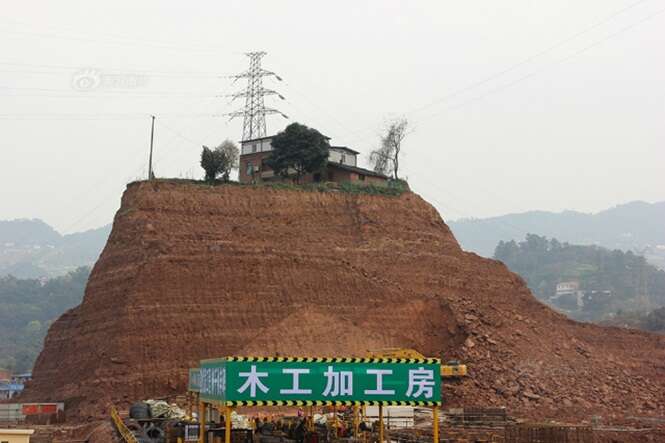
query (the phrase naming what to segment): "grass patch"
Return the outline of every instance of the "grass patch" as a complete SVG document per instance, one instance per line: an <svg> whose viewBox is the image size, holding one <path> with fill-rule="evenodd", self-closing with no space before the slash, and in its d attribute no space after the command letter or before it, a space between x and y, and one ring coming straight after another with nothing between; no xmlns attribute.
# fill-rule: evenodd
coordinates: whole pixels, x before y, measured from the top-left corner
<svg viewBox="0 0 665 443"><path fill-rule="evenodd" d="M173 178L164 178L160 179L153 179L152 182L157 183L191 184L192 185L209 187L226 186L241 186L259 188L266 188L296 191L313 192L339 192L351 194L383 195L388 196L397 196L410 191L407 181L402 180L389 180L386 186L379 186L370 184L366 185L358 184L350 182L330 182L298 184L282 182L250 183L242 183L235 181L230 181L226 182L218 180L212 182L200 180ZM130 185L144 181L137 181L129 184Z"/></svg>
<svg viewBox="0 0 665 443"><path fill-rule="evenodd" d="M268 187L274 189L279 189L312 192L339 192L353 194L384 195L391 196L398 196L410 190L407 183L403 181L389 181L387 186L368 185L364 185L348 182L339 183L335 182L309 183L300 185L281 182L273 183L255 184L249 186L264 187Z"/></svg>

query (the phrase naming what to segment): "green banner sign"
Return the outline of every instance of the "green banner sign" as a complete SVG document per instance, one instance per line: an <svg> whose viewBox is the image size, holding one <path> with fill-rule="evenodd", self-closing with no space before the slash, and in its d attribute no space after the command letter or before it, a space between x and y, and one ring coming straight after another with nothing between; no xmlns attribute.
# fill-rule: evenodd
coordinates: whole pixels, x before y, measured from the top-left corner
<svg viewBox="0 0 665 443"><path fill-rule="evenodd" d="M200 396L203 401L229 405L315 405L332 404L439 405L441 401L440 361L436 359L311 358L269 358L229 357L228 358L202 361L200 371Z"/></svg>
<svg viewBox="0 0 665 443"><path fill-rule="evenodd" d="M188 390L192 392L200 392L200 368L190 368L189 371Z"/></svg>

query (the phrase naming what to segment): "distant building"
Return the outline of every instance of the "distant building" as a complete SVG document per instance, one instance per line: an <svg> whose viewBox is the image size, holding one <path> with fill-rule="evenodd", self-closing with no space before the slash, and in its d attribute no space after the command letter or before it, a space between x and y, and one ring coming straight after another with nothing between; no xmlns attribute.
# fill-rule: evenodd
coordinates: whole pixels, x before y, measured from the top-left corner
<svg viewBox="0 0 665 443"><path fill-rule="evenodd" d="M550 299L553 305L563 309L572 310L579 309L587 305L594 306L606 305L610 301L612 294L612 290L580 290L579 282L575 281L566 281L557 284L555 294Z"/></svg>
<svg viewBox="0 0 665 443"><path fill-rule="evenodd" d="M381 186L387 185L388 176L357 166L357 157L359 152L344 146L331 146L327 165L324 171L307 175L301 178L302 183L329 182L349 182L359 184L369 184ZM243 183L278 182L286 180L282 177L277 175L266 163L266 159L271 155L272 147L271 143L273 136L269 136L241 142L239 181Z"/></svg>
<svg viewBox="0 0 665 443"><path fill-rule="evenodd" d="M568 281L566 282L561 282L556 285L556 291L555 296L558 297L566 295L575 295L579 288L579 282L575 281Z"/></svg>
<svg viewBox="0 0 665 443"><path fill-rule="evenodd" d="M562 309L571 310L575 310L584 306L583 295L584 297L584 292L579 290L579 282L575 281L568 281L564 282L561 282L556 285L556 290L554 295L549 299L554 305Z"/></svg>

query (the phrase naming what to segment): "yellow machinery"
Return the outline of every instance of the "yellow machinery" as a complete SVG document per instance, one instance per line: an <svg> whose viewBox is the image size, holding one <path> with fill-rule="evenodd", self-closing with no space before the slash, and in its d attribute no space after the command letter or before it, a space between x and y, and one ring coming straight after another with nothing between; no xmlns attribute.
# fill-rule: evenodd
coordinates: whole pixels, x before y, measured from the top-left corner
<svg viewBox="0 0 665 443"><path fill-rule="evenodd" d="M451 360L446 363L441 365L441 378L452 378L463 377L467 376L467 365L463 364L456 360Z"/></svg>
<svg viewBox="0 0 665 443"><path fill-rule="evenodd" d="M414 349L402 348L386 348L384 349L372 350L368 351L368 357L418 359L422 359L426 357ZM440 374L442 378L455 378L467 376L467 366L456 360L453 360L441 365Z"/></svg>
<svg viewBox="0 0 665 443"><path fill-rule="evenodd" d="M123 438L124 442L129 443L139 443L136 437L127 427L122 419L118 413L117 409L112 405L110 411L111 416L116 428Z"/></svg>

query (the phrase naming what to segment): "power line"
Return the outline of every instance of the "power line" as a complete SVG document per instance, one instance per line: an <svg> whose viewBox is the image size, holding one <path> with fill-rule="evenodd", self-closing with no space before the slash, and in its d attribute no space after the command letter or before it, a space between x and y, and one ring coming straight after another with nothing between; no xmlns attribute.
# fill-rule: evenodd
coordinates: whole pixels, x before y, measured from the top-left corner
<svg viewBox="0 0 665 443"><path fill-rule="evenodd" d="M47 97L68 97L74 95L84 97L90 96L95 97L116 97L133 96L156 97L208 97L217 98L221 95L211 95L202 91L177 92L163 91L157 91L153 92L145 91L143 92L139 91L135 92L135 88L102 89L81 90L76 94L70 94L51 96L53 95L43 95ZM40 88L36 87L22 87L4 86L0 85L0 92L27 91L65 93L72 91L70 89ZM21 94L10 94L19 96Z"/></svg>
<svg viewBox="0 0 665 443"><path fill-rule="evenodd" d="M24 67L34 69L45 69L48 71L34 71L28 70L6 71L0 71L5 72L28 73L32 72L48 74L55 74L59 71L69 71L74 70L79 71L85 69L92 69L102 71L106 73L120 73L127 74L127 73L144 75L172 77L189 77L228 78L231 73L209 72L185 71L174 71L141 67L118 67L98 66L64 65L40 64L20 63L8 61L0 62L1 66Z"/></svg>
<svg viewBox="0 0 665 443"><path fill-rule="evenodd" d="M419 174L419 178L426 182L429 186L434 188L442 194L448 196L448 202L453 197L452 199L456 205L459 205L459 201L452 190L452 188L446 188L445 190L441 187L428 179L424 174ZM529 232L504 220L497 220L497 224L502 225L509 230L516 232L521 236L526 236ZM452 206L449 203L443 206L447 206L453 209L456 213L464 218L471 218L469 214ZM494 199L500 200L497 194L492 192L489 187L483 187L483 191L489 194L492 194ZM440 204L440 200L436 198L431 199Z"/></svg>
<svg viewBox="0 0 665 443"><path fill-rule="evenodd" d="M532 54L513 64L490 75L451 92L440 98L410 110L405 114L415 114L438 104L446 102L458 96L484 85L524 66L562 46L590 32L611 21L618 16L646 2L648 0L639 0L622 8L595 22L583 29L560 40L543 49ZM361 134L373 130L370 128L365 128L352 132L356 134Z"/></svg>
<svg viewBox="0 0 665 443"><path fill-rule="evenodd" d="M153 168L162 164L164 160L171 157L175 152L172 148L179 137L195 144L193 140L185 136L179 131L171 127L164 122L164 118L171 116L182 116L187 114L161 114L157 113L156 116L161 118L155 122L160 126L169 130L174 134L159 146L159 153L153 161ZM117 192L115 185L99 202L68 226L63 232L67 232L98 211L104 204L109 202L111 196ZM97 192L108 184L112 179L112 174L105 174L103 179L92 185L86 188L87 192L72 201L80 201L83 196L93 192ZM123 185L133 179L137 179L144 174L145 168L147 164L145 160L140 162L140 166L122 180ZM219 102L211 97L209 97L199 101L205 110L209 111ZM144 148L138 148L134 161L141 159L144 155ZM150 116L148 113L137 114L133 118L139 117L146 118ZM212 114L202 113L201 116L209 116L218 117L223 114ZM229 87L221 91L216 97L223 95ZM205 138L217 129L216 125L214 130L209 132L204 138ZM186 126L192 126L191 122ZM141 144L142 146L144 138L142 139Z"/></svg>
<svg viewBox="0 0 665 443"><path fill-rule="evenodd" d="M145 118L146 114L126 115L105 115L85 114L77 115L52 113L54 114L0 114L0 120L17 120L15 121L28 120L79 121L84 121L88 120L93 121L104 120L108 121L115 120L132 120ZM157 116L168 118L199 119L218 119L223 116L220 114L170 114L156 113Z"/></svg>
<svg viewBox="0 0 665 443"><path fill-rule="evenodd" d="M164 49L190 51L214 52L218 54L222 51L228 51L228 48L218 47L220 46L201 45L187 46L174 44L169 42L162 42L152 41L131 36L127 36L108 34L101 34L107 38L103 39L93 35L87 34L76 33L68 35L61 32L40 32L3 29L4 32L38 37L43 38L55 38L71 40L89 44L100 43L115 45L128 45L133 46L140 45L160 49ZM27 26L32 26L32 24L13 19L9 19L12 23ZM58 29L50 25L49 29Z"/></svg>
<svg viewBox="0 0 665 443"><path fill-rule="evenodd" d="M550 64L542 68L531 72L510 82L496 87L480 95L450 107L448 110L457 110L482 99L486 97L514 86L543 72L554 66L564 63L594 48L607 41L620 35L665 12L665 7L645 17L638 21L626 26L591 43L566 56L561 58ZM431 119L445 112L442 112L433 114L429 116L416 121L416 123Z"/></svg>
<svg viewBox="0 0 665 443"><path fill-rule="evenodd" d="M524 58L518 62L508 67L493 74L452 92L442 97L424 105L418 107L407 112L407 114L414 114L437 104L448 100L465 92L485 84L493 80L501 77L547 54L571 41L572 41L586 34L631 9L647 1L648 0L639 0L631 4L612 13L606 17L579 31L539 51Z"/></svg>
<svg viewBox="0 0 665 443"><path fill-rule="evenodd" d="M595 22L589 26L537 52L526 57L520 61L484 78L456 90L439 99L409 111L410 114L416 113L470 91L501 77L535 60L609 22L618 16L646 2L648 0L639 0L628 5ZM479 96L470 99L456 105L448 106L446 110L458 109L521 82L545 70L541 69L519 78L515 81L497 87ZM606 37L546 67L561 63L582 53L601 43L622 33L663 12L659 11ZM333 121L349 135L351 136L350 140L361 141L368 140L369 136L358 137L357 135L373 130L369 128L353 131L349 131L338 119L331 117ZM416 124L420 121L428 120L441 114L437 113L420 119L410 119ZM304 93L296 91L311 103L314 102L306 98ZM287 87L294 88L287 83Z"/></svg>
<svg viewBox="0 0 665 443"><path fill-rule="evenodd" d="M647 16L640 20L622 28L615 32L605 36L604 38L597 40L567 56L560 59L553 64L558 64L563 63L599 45L608 40L622 34L635 27L665 12L665 8ZM508 88L517 84L531 77L546 69L544 68L521 77L510 83L502 85L484 94L466 101L450 109L459 109L492 94ZM530 232L503 220L496 219L497 223L524 236ZM500 198L488 187L483 187L484 191L494 196L494 198ZM440 191L450 194L450 190ZM438 114L427 117L430 119L438 115ZM430 181L430 186L434 186Z"/></svg>
<svg viewBox="0 0 665 443"><path fill-rule="evenodd" d="M557 63L562 63L612 38L629 30L663 12L663 10L661 10L651 15L638 22L625 27L617 32L611 34L600 40L598 40L590 45L583 48L570 55L559 60ZM498 87L488 93L475 97L468 101L457 105L454 109L458 109L474 101L480 100L486 96L512 86L543 71L545 69L541 69L531 73L512 82ZM633 4L635 5L643 2L638 2ZM428 117L431 118L437 115L428 116Z"/></svg>
<svg viewBox="0 0 665 443"><path fill-rule="evenodd" d="M200 147L207 144L204 140L208 138L212 134L218 130L219 128L216 126L210 131L206 133L203 137L195 139L184 134L180 131L173 128L168 125L164 124L164 122L160 120L157 123L166 129L177 137L196 147ZM163 163L166 159L172 157L170 156L177 151L171 150L170 153L160 158L156 163Z"/></svg>

